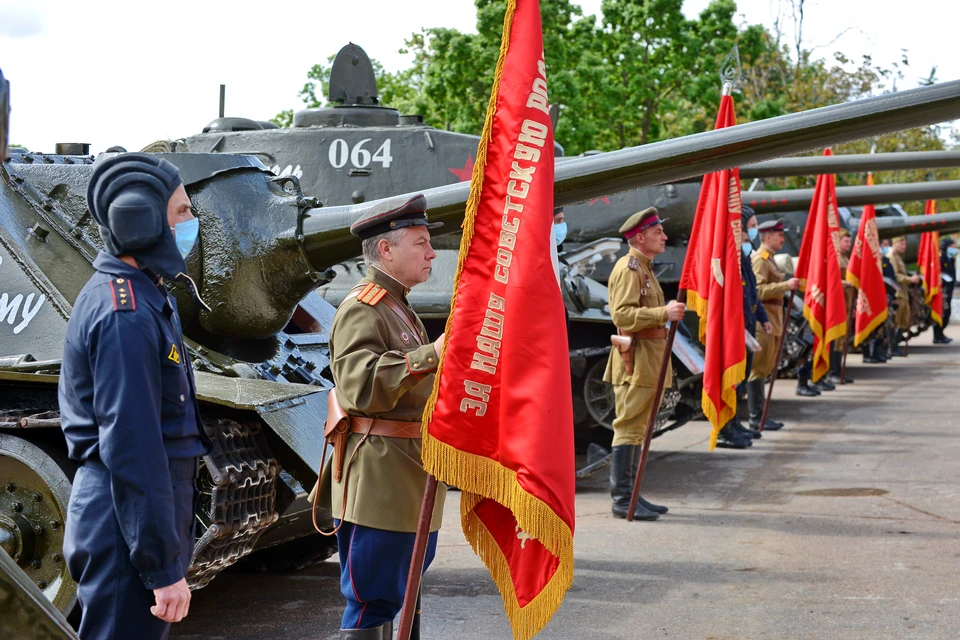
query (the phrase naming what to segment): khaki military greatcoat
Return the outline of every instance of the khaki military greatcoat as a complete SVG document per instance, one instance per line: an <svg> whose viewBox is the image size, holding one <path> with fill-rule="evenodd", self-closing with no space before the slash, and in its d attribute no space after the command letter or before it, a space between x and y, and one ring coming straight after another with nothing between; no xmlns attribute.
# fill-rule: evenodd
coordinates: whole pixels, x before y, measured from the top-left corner
<svg viewBox="0 0 960 640"><path fill-rule="evenodd" d="M775 264L773 252L762 246L751 255L752 267L756 277L758 294L774 330L769 334L763 331L758 322L757 331L757 339L763 349L755 354L750 375L750 380L763 379L772 373L776 365L776 353L783 327L783 299L789 288L784 275Z"/></svg>
<svg viewBox="0 0 960 640"><path fill-rule="evenodd" d="M421 322L405 297L409 290L393 278L375 268L370 268L358 286L372 283L382 288L400 304L415 325L416 332L378 296L351 297L337 308L330 334L331 367L339 403L352 416L419 422L432 389L437 363L436 353ZM320 504L348 522L390 531L415 532L426 480L422 464L420 439L371 436L359 449L340 483L333 480L329 463L324 467L320 483ZM430 531L439 530L445 495L445 487L440 485ZM346 460L350 459L362 436L351 433L346 446ZM344 499L344 481L347 489Z"/></svg>
<svg viewBox="0 0 960 640"><path fill-rule="evenodd" d="M897 329L906 330L910 328L910 307L909 288L911 285L911 278L907 271L906 266L901 256L894 251L890 251L889 258L896 274L896 280L900 288L896 295L897 308L895 313L894 320Z"/></svg>
<svg viewBox="0 0 960 640"><path fill-rule="evenodd" d="M659 410L660 398L654 398L659 370L666 346L666 337L660 338L638 338L634 350L634 369L632 374L626 374L623 357L617 349L611 349L603 380L614 385L617 417L614 421L614 446L642 444L650 412ZM612 271L608 281L610 313L617 328L627 332L665 328L667 317L664 294L653 272L650 259L632 247L627 254L619 259ZM672 363L666 377L665 387L672 383Z"/></svg>

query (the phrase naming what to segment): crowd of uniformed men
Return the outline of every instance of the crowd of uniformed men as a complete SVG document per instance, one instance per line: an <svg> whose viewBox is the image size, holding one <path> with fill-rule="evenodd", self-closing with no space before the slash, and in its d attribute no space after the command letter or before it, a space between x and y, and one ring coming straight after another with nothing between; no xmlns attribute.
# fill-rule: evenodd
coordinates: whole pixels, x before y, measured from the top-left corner
<svg viewBox="0 0 960 640"><path fill-rule="evenodd" d="M197 238L197 222L176 168L154 156L127 152L97 163L87 192L89 209L100 225L105 247L94 263L96 272L78 296L68 327L59 389L63 428L70 455L79 465L68 511L64 552L70 572L79 585L80 638L163 638L189 612L190 594L186 579L194 541L197 459L212 447L200 420L194 380L175 302L165 283L180 280L202 305L183 261ZM425 202L422 196L373 204L350 230L361 239L368 272L337 310L330 333L330 359L335 388L329 396L332 456L311 496L334 513L345 607L340 638L392 640L392 624L402 605L425 478L421 462L420 422L438 364L443 335L432 343L407 298L411 288L428 279L434 254ZM666 346L666 323L682 321L686 308L681 302L665 300L653 263L667 241L657 210L651 208L631 216L621 228L630 252L618 261L608 281L612 321L630 346L612 350L604 378L614 386L616 409L610 476L613 516L626 517L649 415L659 409L655 378ZM746 424L734 418L721 432L722 445L743 448L759 437L766 379L775 372L777 343L784 324L784 294L798 289L798 279L785 276L773 259L785 242L781 221L760 224L746 207L742 224L759 248L743 243L744 328L755 336L763 349L749 355L749 376L744 384L750 413ZM908 299L897 296L896 328L864 351L864 361L876 362L898 352L898 333L909 326ZM889 255L890 276L903 285L915 281L902 264L905 241L897 239ZM434 556L444 494L438 493L425 567ZM636 519L655 520L668 509L639 498ZM802 373L797 392L807 396L833 387L826 384L811 386ZM945 239L943 273L952 274L956 249ZM564 241L563 212L556 212L555 240ZM840 353L836 354L831 380L838 383ZM779 430L784 424L767 417L766 430ZM936 342L950 341L939 331ZM944 292L952 296L952 279Z"/></svg>

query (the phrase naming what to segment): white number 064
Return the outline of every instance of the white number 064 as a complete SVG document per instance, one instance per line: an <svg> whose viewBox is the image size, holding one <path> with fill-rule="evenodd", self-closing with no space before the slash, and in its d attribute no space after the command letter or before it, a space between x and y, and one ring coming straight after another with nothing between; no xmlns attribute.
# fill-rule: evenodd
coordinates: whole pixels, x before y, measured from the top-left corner
<svg viewBox="0 0 960 640"><path fill-rule="evenodd" d="M367 143L371 142L370 138L358 141L351 150L346 140L342 139L337 139L333 141L329 149L329 160L332 166L337 169L343 168L349 161L354 168L365 168L373 162L379 162L383 168L389 168L392 161L391 150L391 140L387 138L372 155L368 149L364 148Z"/></svg>

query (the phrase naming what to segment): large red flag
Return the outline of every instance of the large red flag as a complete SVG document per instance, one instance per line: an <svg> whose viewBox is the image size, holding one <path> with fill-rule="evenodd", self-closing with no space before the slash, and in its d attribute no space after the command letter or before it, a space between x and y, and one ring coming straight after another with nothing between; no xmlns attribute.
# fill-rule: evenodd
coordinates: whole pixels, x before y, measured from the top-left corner
<svg viewBox="0 0 960 640"><path fill-rule="evenodd" d="M933 231L921 234L917 263L920 273L923 278L923 287L926 304L930 307L933 321L942 326L943 298L941 283L940 248L939 232ZM936 214L936 202L930 200L926 202L925 215L931 215Z"/></svg>
<svg viewBox="0 0 960 640"><path fill-rule="evenodd" d="M713 428L710 441L710 450L715 447L719 431L736 413L736 385L744 378L746 359L745 355L742 276L741 271L741 206L739 170L735 167L704 176L681 279L680 287L687 290L687 303L699 316L699 338L706 348L703 381L702 407ZM732 96L723 95L715 128L724 128L737 124Z"/></svg>
<svg viewBox="0 0 960 640"><path fill-rule="evenodd" d="M819 175L805 229L795 275L801 282L801 288L804 292L804 314L814 335L813 372L812 378L815 383L830 369L828 344L832 341L846 335L846 306L840 269L840 223L836 204L835 175ZM830 149L825 149L824 156L832 156Z"/></svg>
<svg viewBox="0 0 960 640"><path fill-rule="evenodd" d="M887 300L885 284L883 280L881 254L878 235L875 205L869 204L863 209L855 242L848 265L846 280L858 288L854 327L854 346L859 346L880 325L885 322L888 314ZM867 185L874 185L872 174L868 174Z"/></svg>
<svg viewBox="0 0 960 640"><path fill-rule="evenodd" d="M507 5L501 49L467 204L452 310L434 391L424 415L423 458L425 469L441 481L461 487L461 518L464 535L487 566L500 591L515 638L529 639L546 625L572 583L575 486L572 403L564 306L552 257L554 146L548 101L538 0L510 0Z"/></svg>

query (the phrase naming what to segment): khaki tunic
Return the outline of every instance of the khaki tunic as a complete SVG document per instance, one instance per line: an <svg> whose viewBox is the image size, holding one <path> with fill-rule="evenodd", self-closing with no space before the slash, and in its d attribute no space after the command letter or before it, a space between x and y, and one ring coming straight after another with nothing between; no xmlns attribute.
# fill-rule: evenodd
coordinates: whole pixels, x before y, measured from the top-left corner
<svg viewBox="0 0 960 640"><path fill-rule="evenodd" d="M422 346L404 321L381 300L375 305L366 304L355 297L343 302L335 314L330 336L331 368L338 400L345 411L354 416L419 422L434 381L437 359L432 342L427 342L426 331L406 299L408 288L376 268L370 268L359 284L373 283L381 286L414 317ZM415 533L427 475L422 468L421 439L371 436L359 449L343 478L347 483L345 521L379 529ZM320 478L320 504L331 510L335 518L340 519L344 504L343 483L333 482L329 461ZM431 525L431 532L440 528L446 488L440 484ZM347 441L345 467L361 438L361 434L351 434Z"/></svg>
<svg viewBox="0 0 960 640"><path fill-rule="evenodd" d="M762 247L751 255L752 266L757 282L758 295L763 304L773 329L771 334L764 332L758 322L757 339L763 349L755 354L749 380L764 379L772 373L776 365L777 348L783 329L783 297L790 290L783 274L776 265L773 254L766 247Z"/></svg>
<svg viewBox="0 0 960 640"><path fill-rule="evenodd" d="M656 403L653 398L666 343L666 338L653 339L638 339L634 359L633 375L627 375L621 353L615 349L611 350L603 380L615 386L616 410L617 416L613 422L614 434L613 446L642 444L650 413L659 409L659 398ZM619 259L612 271L608 281L610 312L615 326L623 331L634 332L646 329L665 328L667 317L664 294L652 270L651 260L632 247L627 254ZM665 387L672 382L672 362L668 367Z"/></svg>
<svg viewBox="0 0 960 640"><path fill-rule="evenodd" d="M853 341L855 329L854 323L855 319L855 309L857 293L857 288L852 284L846 280L846 274L849 262L849 256L838 253L841 277L843 278L843 287L847 316L847 339ZM844 341L841 339L836 339L833 344L834 349L839 352L843 352L844 348Z"/></svg>
<svg viewBox="0 0 960 640"><path fill-rule="evenodd" d="M890 251L889 258L896 274L896 280L900 288L896 295L896 301L898 305L894 318L894 322L897 328L902 330L906 330L910 328L910 307L909 288L911 285L911 278L901 257L894 251Z"/></svg>

